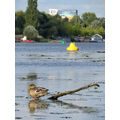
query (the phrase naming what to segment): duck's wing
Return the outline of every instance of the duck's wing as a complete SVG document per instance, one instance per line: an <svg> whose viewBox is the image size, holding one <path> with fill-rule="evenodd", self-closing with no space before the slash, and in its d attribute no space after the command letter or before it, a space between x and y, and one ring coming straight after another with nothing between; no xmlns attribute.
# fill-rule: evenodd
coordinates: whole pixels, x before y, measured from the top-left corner
<svg viewBox="0 0 120 120"><path fill-rule="evenodd" d="M36 92L47 92L48 90L48 89L41 87L37 87L36 90Z"/></svg>
<svg viewBox="0 0 120 120"><path fill-rule="evenodd" d="M35 90L35 92L37 97L40 97L45 95L48 94L48 89L43 88L39 87Z"/></svg>

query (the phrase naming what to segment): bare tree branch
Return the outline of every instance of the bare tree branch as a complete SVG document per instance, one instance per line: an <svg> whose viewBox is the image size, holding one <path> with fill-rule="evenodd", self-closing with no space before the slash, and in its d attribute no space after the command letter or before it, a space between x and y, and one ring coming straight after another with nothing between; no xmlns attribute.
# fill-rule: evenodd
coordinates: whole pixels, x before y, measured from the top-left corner
<svg viewBox="0 0 120 120"><path fill-rule="evenodd" d="M49 99L56 100L60 97L65 95L72 94L81 90L90 88L91 87L95 86L99 87L99 85L95 83L91 83L91 84L85 86L74 90L62 92L60 93L58 93L48 98Z"/></svg>

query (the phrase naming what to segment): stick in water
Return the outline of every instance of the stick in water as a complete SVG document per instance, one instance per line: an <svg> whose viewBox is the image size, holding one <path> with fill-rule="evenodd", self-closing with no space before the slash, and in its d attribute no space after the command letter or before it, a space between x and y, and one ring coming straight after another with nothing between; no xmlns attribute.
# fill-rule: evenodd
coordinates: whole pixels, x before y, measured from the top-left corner
<svg viewBox="0 0 120 120"><path fill-rule="evenodd" d="M49 99L56 100L60 97L65 95L72 94L81 90L90 88L91 87L95 86L99 87L99 85L95 83L91 83L91 84L85 86L74 90L62 92L60 93L58 93L48 98Z"/></svg>

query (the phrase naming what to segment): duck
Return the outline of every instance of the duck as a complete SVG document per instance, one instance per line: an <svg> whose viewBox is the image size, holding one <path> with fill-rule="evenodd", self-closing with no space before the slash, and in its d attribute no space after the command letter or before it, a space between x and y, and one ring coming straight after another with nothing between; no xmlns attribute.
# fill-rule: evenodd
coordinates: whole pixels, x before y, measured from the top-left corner
<svg viewBox="0 0 120 120"><path fill-rule="evenodd" d="M36 85L32 84L30 86L29 84L28 90L28 94L33 97L34 97L35 100L40 98L40 97L44 96L48 94L48 89L41 87L36 87Z"/></svg>

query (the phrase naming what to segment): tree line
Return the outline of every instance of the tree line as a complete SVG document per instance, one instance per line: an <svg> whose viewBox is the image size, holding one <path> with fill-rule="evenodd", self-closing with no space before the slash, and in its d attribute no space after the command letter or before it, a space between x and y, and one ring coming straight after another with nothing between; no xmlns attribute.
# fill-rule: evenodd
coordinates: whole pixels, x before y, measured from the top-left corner
<svg viewBox="0 0 120 120"><path fill-rule="evenodd" d="M96 15L95 13L87 12L83 13L81 16L75 15L73 17L70 21L66 18L62 19L58 14L54 16L51 16L51 15L44 12L40 12L37 8L37 0L28 0L28 6L25 12L21 11L17 11L15 14L15 34L23 34L32 39L38 38L36 37L39 36L39 35L45 38L48 38L53 39L57 36L70 37L77 37L75 36L84 37L89 37L95 34L99 34L103 36L104 39L105 37L105 19L104 17L100 18L96 17Z"/></svg>

